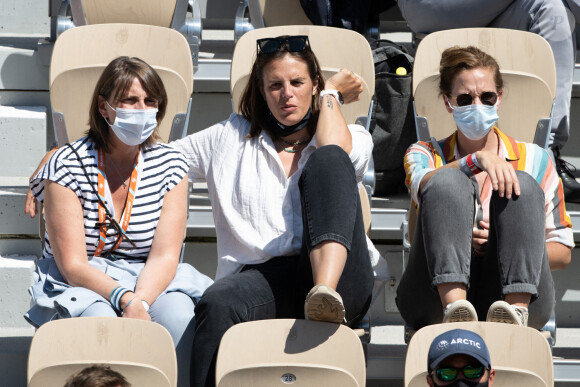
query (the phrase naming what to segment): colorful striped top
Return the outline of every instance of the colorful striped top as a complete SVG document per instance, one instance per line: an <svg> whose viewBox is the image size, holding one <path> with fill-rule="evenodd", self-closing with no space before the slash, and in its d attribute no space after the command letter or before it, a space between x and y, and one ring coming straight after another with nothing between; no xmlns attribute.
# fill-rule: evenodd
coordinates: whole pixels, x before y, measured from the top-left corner
<svg viewBox="0 0 580 387"><path fill-rule="evenodd" d="M494 129L500 139L499 156L511 162L515 170L525 171L535 179L544 191L545 199L546 225L545 224L546 242L559 242L570 247L574 246L571 220L566 211L562 183L555 169L553 161L546 150L534 144L516 141L502 132L495 126ZM445 139L437 142L444 156L444 160L431 143L420 141L410 146L406 153L404 160L404 165L406 173L406 184L410 191L415 204L419 204L419 190L420 182L426 174L447 163L460 159L457 147L457 131ZM485 184L481 194L481 207L478 209L483 211L483 220L489 223L489 207L492 190L491 184Z"/></svg>

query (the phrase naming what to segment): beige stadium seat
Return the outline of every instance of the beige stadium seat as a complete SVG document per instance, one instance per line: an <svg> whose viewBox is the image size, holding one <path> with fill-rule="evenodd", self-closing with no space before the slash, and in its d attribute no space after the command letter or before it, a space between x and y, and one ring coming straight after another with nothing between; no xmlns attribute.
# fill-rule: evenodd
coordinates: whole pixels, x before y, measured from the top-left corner
<svg viewBox="0 0 580 387"><path fill-rule="evenodd" d="M183 137L186 131L189 112L190 97L193 91L193 67L187 42L183 36L176 31L168 28L136 24L97 24L73 28L64 32L55 43L50 68L50 95L57 141L59 146L80 138L88 128L88 114L93 91L99 76L110 61L119 56L133 56L141 58L157 70L163 81L168 94L168 104L165 117L160 126L160 134L164 141Z"/></svg>
<svg viewBox="0 0 580 387"><path fill-rule="evenodd" d="M370 119L371 100L374 93L374 64L371 49L366 39L358 33L348 30L330 27L307 25L291 25L256 29L246 33L236 44L233 55L230 78L230 89L234 111L239 113L239 103L248 80L252 65L255 59L257 51L256 43L257 39L287 35L308 35L310 44L319 61L326 80L342 68L347 68L362 78L364 88L359 101L342 106L342 111L347 123L358 123L362 125L368 130ZM365 220L365 227L368 234L370 230L370 196L374 187L374 170L369 170L363 179L364 192L361 188L361 197ZM367 200L362 199L366 191Z"/></svg>
<svg viewBox="0 0 580 387"><path fill-rule="evenodd" d="M365 385L365 361L362 345L356 334L346 326L322 322L286 319L278 319L248 322L235 325L224 334L218 351L216 370L216 387L268 387L279 386L360 387Z"/></svg>
<svg viewBox="0 0 580 387"><path fill-rule="evenodd" d="M177 383L177 366L174 345L169 332L159 324L135 319L103 317L80 317L53 321L45 324L36 331L31 344L28 362L28 387L62 387L70 375L93 364L105 364L124 375L133 386L146 387L175 387Z"/></svg>
<svg viewBox="0 0 580 387"><path fill-rule="evenodd" d="M544 336L535 329L508 324L485 322L466 322L462 323L437 324L425 327L416 332L409 344L406 358L404 379L405 387L426 387L427 363L427 357L431 341L438 335L446 331L459 328L475 332L481 336L487 344L490 354L492 367L496 370L496 376L493 383L493 387L554 387L554 377L551 350Z"/></svg>
<svg viewBox="0 0 580 387"><path fill-rule="evenodd" d="M143 24L171 28L181 33L186 39L190 47L191 55L195 66L197 66L199 50L199 46L201 42L201 11L197 0L60 0L62 1L52 0L53 3L61 2L59 9L50 11L54 26L53 39L69 28L87 25L114 23L126 23Z"/></svg>
<svg viewBox="0 0 580 387"><path fill-rule="evenodd" d="M238 7L235 20L234 33L234 38L236 41L245 33L255 28L260 28L277 26L300 25L313 25L302 8L299 0L241 0Z"/></svg>

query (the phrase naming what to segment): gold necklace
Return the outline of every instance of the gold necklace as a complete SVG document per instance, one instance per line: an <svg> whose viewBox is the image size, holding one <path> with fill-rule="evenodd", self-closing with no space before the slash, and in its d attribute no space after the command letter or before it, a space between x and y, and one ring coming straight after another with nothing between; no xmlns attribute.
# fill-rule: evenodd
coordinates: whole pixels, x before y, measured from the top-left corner
<svg viewBox="0 0 580 387"><path fill-rule="evenodd" d="M282 138L278 138L277 140L279 143L281 142L285 144L290 145L290 147L285 147L283 146L282 150L288 153L296 153L297 151L295 147L307 144L310 140L311 139L302 140L298 140L293 142L287 141Z"/></svg>
<svg viewBox="0 0 580 387"><path fill-rule="evenodd" d="M121 177L120 173L113 160L109 158L109 159L121 182L124 188L127 188L127 185L125 181L126 179L125 180Z"/></svg>

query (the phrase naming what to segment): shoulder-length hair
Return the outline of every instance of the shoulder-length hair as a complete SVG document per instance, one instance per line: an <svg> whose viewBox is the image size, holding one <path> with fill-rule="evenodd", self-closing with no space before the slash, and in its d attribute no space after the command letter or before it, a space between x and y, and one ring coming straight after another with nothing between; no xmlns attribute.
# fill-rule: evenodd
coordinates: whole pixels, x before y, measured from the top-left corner
<svg viewBox="0 0 580 387"><path fill-rule="evenodd" d="M106 152L110 149L110 139L111 131L106 119L101 114L99 110L99 95L107 101L111 99L117 104L129 91L133 83L134 79L138 79L149 97L158 100L158 111L156 116L158 125L165 115L167 104L167 94L162 81L157 72L148 64L139 58L133 57L121 56L110 62L104 70L97 83L93 94L89 114L89 129L86 134L95 142L96 147ZM142 145L148 145L160 140L159 131L157 127L151 135Z"/></svg>

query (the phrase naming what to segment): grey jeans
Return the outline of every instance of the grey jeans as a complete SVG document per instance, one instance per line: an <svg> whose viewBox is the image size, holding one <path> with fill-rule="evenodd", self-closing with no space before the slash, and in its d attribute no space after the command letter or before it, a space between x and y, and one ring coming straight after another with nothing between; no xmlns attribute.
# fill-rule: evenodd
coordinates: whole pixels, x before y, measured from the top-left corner
<svg viewBox="0 0 580 387"><path fill-rule="evenodd" d="M578 0L512 0L397 0L402 14L414 32L427 33L454 28L487 27L505 28L533 32L545 38L551 46L555 58L557 77L557 90L553 115L550 145L561 148L566 144L569 134L569 119L571 92L575 62L575 43L574 34L575 18L573 12L578 13Z"/></svg>
<svg viewBox="0 0 580 387"><path fill-rule="evenodd" d="M509 293L521 292L532 294L532 301L529 307L529 326L540 329L548 320L555 305L555 293L546 250L545 233L544 193L537 182L528 173L516 171L522 193L509 199L501 198L495 190L490 201L490 222L489 239L484 257L476 257L472 252L471 244L474 219L474 204L478 196L478 183L458 170L450 168L438 171L429 181L422 191L420 209L408 263L397 290L397 304L403 318L408 326L415 329L442 321L443 309L436 286L445 283L464 283L468 288L467 298L474 306L480 320L485 320L489 306Z"/></svg>

